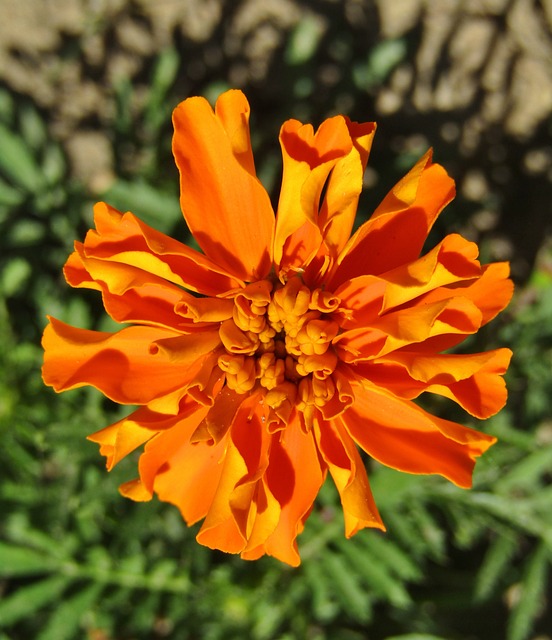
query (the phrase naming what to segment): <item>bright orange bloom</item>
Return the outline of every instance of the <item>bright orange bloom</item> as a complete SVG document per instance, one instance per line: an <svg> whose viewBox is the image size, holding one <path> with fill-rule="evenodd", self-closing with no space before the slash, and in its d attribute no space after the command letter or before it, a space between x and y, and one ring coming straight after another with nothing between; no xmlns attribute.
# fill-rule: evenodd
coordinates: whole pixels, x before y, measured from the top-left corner
<svg viewBox="0 0 552 640"><path fill-rule="evenodd" d="M230 91L220 96L214 112L204 98L188 98L174 110L174 155L181 174L181 208L202 254L101 202L95 206L95 226L66 262L65 275L69 285L100 290L107 314L127 326L114 334L78 329L52 318L44 333L44 381L58 392L90 384L119 404L141 405L128 417L90 436L107 458L108 469L139 446L146 444L139 460L139 478L123 484L121 493L135 500L161 499L177 505L188 525L205 519L196 539L202 544L254 560L266 553L294 566L300 563L296 542L328 470L341 496L347 538L366 526L384 529L357 446L381 463L411 474L439 474L461 487L469 487L476 458L492 445L496 438L431 415L411 401L426 391L451 398L476 418L486 418L502 408L507 398L503 378L512 353L506 348L471 355L447 353L504 309L513 293L506 262L480 266L477 246L454 233L420 258L422 247L437 216L454 195L454 183L428 152L383 200L370 219L350 237L375 124L352 122L342 115L325 120L317 131L292 119L282 126L283 179L276 216L255 171L248 124L249 106L241 91Z"/></svg>

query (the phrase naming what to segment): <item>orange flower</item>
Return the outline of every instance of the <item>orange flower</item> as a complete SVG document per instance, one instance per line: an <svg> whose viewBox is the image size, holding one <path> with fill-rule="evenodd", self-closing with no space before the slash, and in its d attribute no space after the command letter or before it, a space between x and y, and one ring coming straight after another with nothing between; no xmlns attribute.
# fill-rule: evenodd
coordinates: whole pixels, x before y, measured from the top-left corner
<svg viewBox="0 0 552 640"><path fill-rule="evenodd" d="M469 487L476 458L494 443L496 438L431 415L411 401L426 391L451 398L476 418L486 418L501 409L507 399L503 379L511 354L507 348L471 355L447 353L505 308L513 292L507 263L480 266L476 245L453 233L421 258L421 249L437 216L454 195L454 183L428 152L383 200L370 219L350 237L375 123L355 123L340 115L326 120L317 131L292 119L282 126L283 179L276 217L255 171L248 124L249 106L241 91L230 91L220 96L214 112L203 98L187 99L174 110L174 154L180 173L182 210L202 254L101 202L95 206L95 226L66 262L65 275L69 285L100 290L107 314L126 326L115 334L79 329L52 318L44 333L44 381L58 392L90 384L119 404L141 405L129 416L90 436L106 457L108 470L137 447L146 444L139 460L139 478L123 484L121 493L135 500L150 500L153 494L177 506L188 524L205 519L196 539L202 544L254 560L266 553L294 566L300 563L296 542L328 470L341 496L347 538L366 526L384 529L357 446L381 463L411 474L439 474L461 487Z"/></svg>

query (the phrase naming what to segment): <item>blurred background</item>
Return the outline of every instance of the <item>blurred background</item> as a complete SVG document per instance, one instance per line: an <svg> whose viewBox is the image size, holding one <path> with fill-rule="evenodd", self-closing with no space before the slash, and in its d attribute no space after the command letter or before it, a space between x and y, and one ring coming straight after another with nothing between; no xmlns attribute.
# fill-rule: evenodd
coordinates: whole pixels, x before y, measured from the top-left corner
<svg viewBox="0 0 552 640"><path fill-rule="evenodd" d="M552 2L548 0L97 0L0 0L0 640L270 639L407 640L550 640L552 636L552 223ZM339 502L331 484L326 485L299 541L303 564L294 570L267 557L253 564L199 547L172 505L131 503L118 495L117 484L135 476L135 459L125 460L108 476L96 447L84 437L126 414L91 389L58 396L42 385L40 338L47 313L81 327L113 330L94 292L72 291L60 272L75 239L82 239L91 222L92 204L101 198L185 242L189 239L178 205L178 175L171 156L171 110L189 95L203 95L212 101L227 87L243 88L252 106L252 137L259 175L276 203L281 170L278 130L290 116L315 124L336 113L379 122L359 209L359 222L367 218L388 190L429 147L457 182L458 198L442 213L431 241L455 231L479 242L483 261L510 260L518 291L504 315L466 345L472 352L507 345L516 353L508 378L510 402L500 414L482 425L444 400L424 400L425 406L442 416L496 434L500 440L478 464L473 491L462 491L440 478L407 476L366 461L387 534L367 530L345 542Z"/></svg>

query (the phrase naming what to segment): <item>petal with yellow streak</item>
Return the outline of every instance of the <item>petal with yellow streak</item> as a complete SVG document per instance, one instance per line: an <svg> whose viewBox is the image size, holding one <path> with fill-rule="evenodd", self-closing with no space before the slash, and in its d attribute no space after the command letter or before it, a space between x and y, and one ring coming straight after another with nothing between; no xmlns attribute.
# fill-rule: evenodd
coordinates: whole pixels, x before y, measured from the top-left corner
<svg viewBox="0 0 552 640"><path fill-rule="evenodd" d="M171 503L178 507L187 524L191 525L204 517L210 507L222 470L221 460L224 454L224 443L214 445L204 442L192 442L192 435L207 412L207 407L199 407L197 411L178 421L172 428L158 434L148 442L139 461L139 468L141 480L145 488L156 493L160 500Z"/></svg>
<svg viewBox="0 0 552 640"><path fill-rule="evenodd" d="M209 511L197 537L198 542L209 547L232 553L240 553L246 546L248 536L254 521L256 508L253 502L257 484L268 464L268 446L270 440L261 417L265 412L259 404L259 393L245 397L235 416L226 441L226 447L220 479Z"/></svg>
<svg viewBox="0 0 552 640"><path fill-rule="evenodd" d="M502 377L507 369L512 354L509 349L500 349L476 354L429 354L400 350L373 361L360 363L354 368L357 374L403 398L412 399L424 392L429 392L445 396L455 401L472 415L480 419L485 419L498 412L505 405L507 398L506 385Z"/></svg>
<svg viewBox="0 0 552 640"><path fill-rule="evenodd" d="M309 430L306 434L301 427L299 416L294 411L285 430L277 433L273 437L270 453L270 463L265 475L267 486L280 505L281 511L277 527L265 542L265 553L293 566L301 564L297 548L296 537L304 529L304 523L310 512L325 477L325 471L322 467L313 433Z"/></svg>
<svg viewBox="0 0 552 640"><path fill-rule="evenodd" d="M512 297L514 289L513 283L509 278L510 269L508 262L498 262L483 266L480 277L464 284L461 288L444 286L428 293L424 298L424 302L431 303L448 298L452 295L460 295L472 301L480 311L482 315L481 327L489 322L508 305Z"/></svg>
<svg viewBox="0 0 552 640"><path fill-rule="evenodd" d="M314 430L320 452L329 470L340 495L345 521L345 534L348 539L360 530L367 527L385 529L374 500L365 467L361 459L355 444L340 422L328 421L321 422L315 421Z"/></svg>
<svg viewBox="0 0 552 640"><path fill-rule="evenodd" d="M80 242L74 242L75 251L69 255L63 269L66 280L70 285L76 288L88 288L93 290L102 291L102 287L94 279L84 265L82 258L84 245Z"/></svg>
<svg viewBox="0 0 552 640"><path fill-rule="evenodd" d="M122 459L138 447L146 442L154 436L156 432L140 425L140 414L148 409L144 407L140 407L136 412L88 436L88 439L100 445L100 454L106 456L106 466L109 471ZM174 416L169 419L174 422ZM164 416L165 421L168 418Z"/></svg>
<svg viewBox="0 0 552 640"><path fill-rule="evenodd" d="M369 360L382 356L409 345L421 343L432 338L452 335L460 340L476 332L481 324L481 313L471 300L459 296L430 303L421 303L407 308L395 310L381 316L366 327L360 327L343 332L334 339L333 344L341 358L347 362Z"/></svg>
<svg viewBox="0 0 552 640"><path fill-rule="evenodd" d="M283 174L276 219L276 227L274 245L274 261L281 271L303 268L316 254L322 241L322 235L319 225L319 212L321 196L329 175L338 161L347 157L351 152L353 145L344 116L336 116L324 121L315 133L311 124L304 125L296 120L288 120L281 128L280 137L283 159Z"/></svg>
<svg viewBox="0 0 552 640"><path fill-rule="evenodd" d="M215 329L188 336L177 336L174 331L156 327L129 326L116 333L100 332L76 328L50 317L50 324L46 327L43 338L43 346L45 350L44 365L42 370L44 382L58 392L87 385L94 386L111 399L121 404L145 404L184 386L189 382L191 365L209 354L219 343L218 333ZM178 340L178 349L174 348L175 342L166 343L167 339Z"/></svg>
<svg viewBox="0 0 552 640"><path fill-rule="evenodd" d="M205 254L229 273L242 280L249 281L262 279L270 272L272 261L272 241L274 225L274 215L268 194L256 176L249 136L249 104L241 91L234 90L222 94L218 99L215 112L203 97L192 97L179 104L173 112L174 135L173 140L173 152L180 174L181 193L180 198L182 211L192 233Z"/></svg>
<svg viewBox="0 0 552 640"><path fill-rule="evenodd" d="M437 289L450 285L455 285L455 291L461 295L463 290L458 286L463 283L470 285L475 278L479 277L482 271L477 259L478 251L477 246L456 234L451 234L425 256L379 276L370 275L358 276L344 282L336 289L335 294L342 302L337 314L342 318L341 326L345 329L350 329L360 326L370 326L379 322L379 317L395 308L410 302L417 303L417 298ZM451 289L446 289L449 298L452 294Z"/></svg>
<svg viewBox="0 0 552 640"><path fill-rule="evenodd" d="M324 242L332 258L336 259L348 241L352 230L357 210L359 197L362 190L364 173L376 129L376 123L372 122L364 123L356 123L344 118L352 141L352 148L346 156L338 160L332 170L327 181L326 192L320 210L318 225L322 231Z"/></svg>
<svg viewBox="0 0 552 640"><path fill-rule="evenodd" d="M384 199L368 221L363 224L351 238L339 256L337 265L328 279L328 286L332 289L349 279L362 275L378 275L418 258L428 234L438 216L444 207L453 199L455 192L454 182L440 165L432 164L430 151L424 155L407 175L403 177Z"/></svg>
<svg viewBox="0 0 552 640"><path fill-rule="evenodd" d="M87 439L100 445L100 454L106 456L106 466L109 471L113 469L116 464L134 450L152 438L157 432L166 430L171 428L186 416L197 410L197 403L188 402L178 415L169 416L152 411L147 407L140 407L130 415L88 436Z"/></svg>
<svg viewBox="0 0 552 640"><path fill-rule="evenodd" d="M112 261L86 257L84 247L79 243L67 262L64 269L66 279L71 286L99 289L102 293L103 303L107 312L116 322L142 324L172 328L187 334L199 329L192 320L188 320L178 313L178 307L185 300L193 296L174 284L151 273L130 265Z"/></svg>
<svg viewBox="0 0 552 640"><path fill-rule="evenodd" d="M128 212L123 214L107 204L100 202L94 206L94 217L96 229L88 232L84 244L84 252L87 257L113 261L138 268L185 288L207 296L213 296L224 293L242 285L242 281L236 278L206 256L176 240L150 227Z"/></svg>
<svg viewBox="0 0 552 640"><path fill-rule="evenodd" d="M459 283L479 277L481 273L481 267L477 259L478 253L478 248L476 244L466 240L458 234L450 234L432 250L427 254L419 259L385 273L381 277L386 283L384 298L381 311L384 312L409 302L428 292L440 287Z"/></svg>
<svg viewBox="0 0 552 640"><path fill-rule="evenodd" d="M335 420L341 422L355 442L369 455L383 464L400 471L416 474L439 474L461 487L470 488L472 483L472 474L476 458L486 451L497 440L491 436L433 416L409 401L398 398L384 389L371 388L367 386L355 388L355 404Z"/></svg>

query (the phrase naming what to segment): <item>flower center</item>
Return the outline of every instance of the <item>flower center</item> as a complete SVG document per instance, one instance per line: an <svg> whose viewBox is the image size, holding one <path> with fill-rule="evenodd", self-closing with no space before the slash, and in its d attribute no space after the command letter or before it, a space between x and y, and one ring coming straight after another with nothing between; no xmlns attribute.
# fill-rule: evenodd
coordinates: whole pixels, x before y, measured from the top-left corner
<svg viewBox="0 0 552 640"><path fill-rule="evenodd" d="M265 388L264 402L278 414L285 406L289 412L294 405L303 413L307 425L311 424L315 409L325 407L337 393L335 376L338 358L331 343L341 329L331 315L340 305L340 298L320 289L310 290L297 275L284 284L263 280L248 285L234 295L233 317L221 323L219 334L226 352L218 357L218 365L226 374L227 386L241 395L257 388Z"/></svg>

